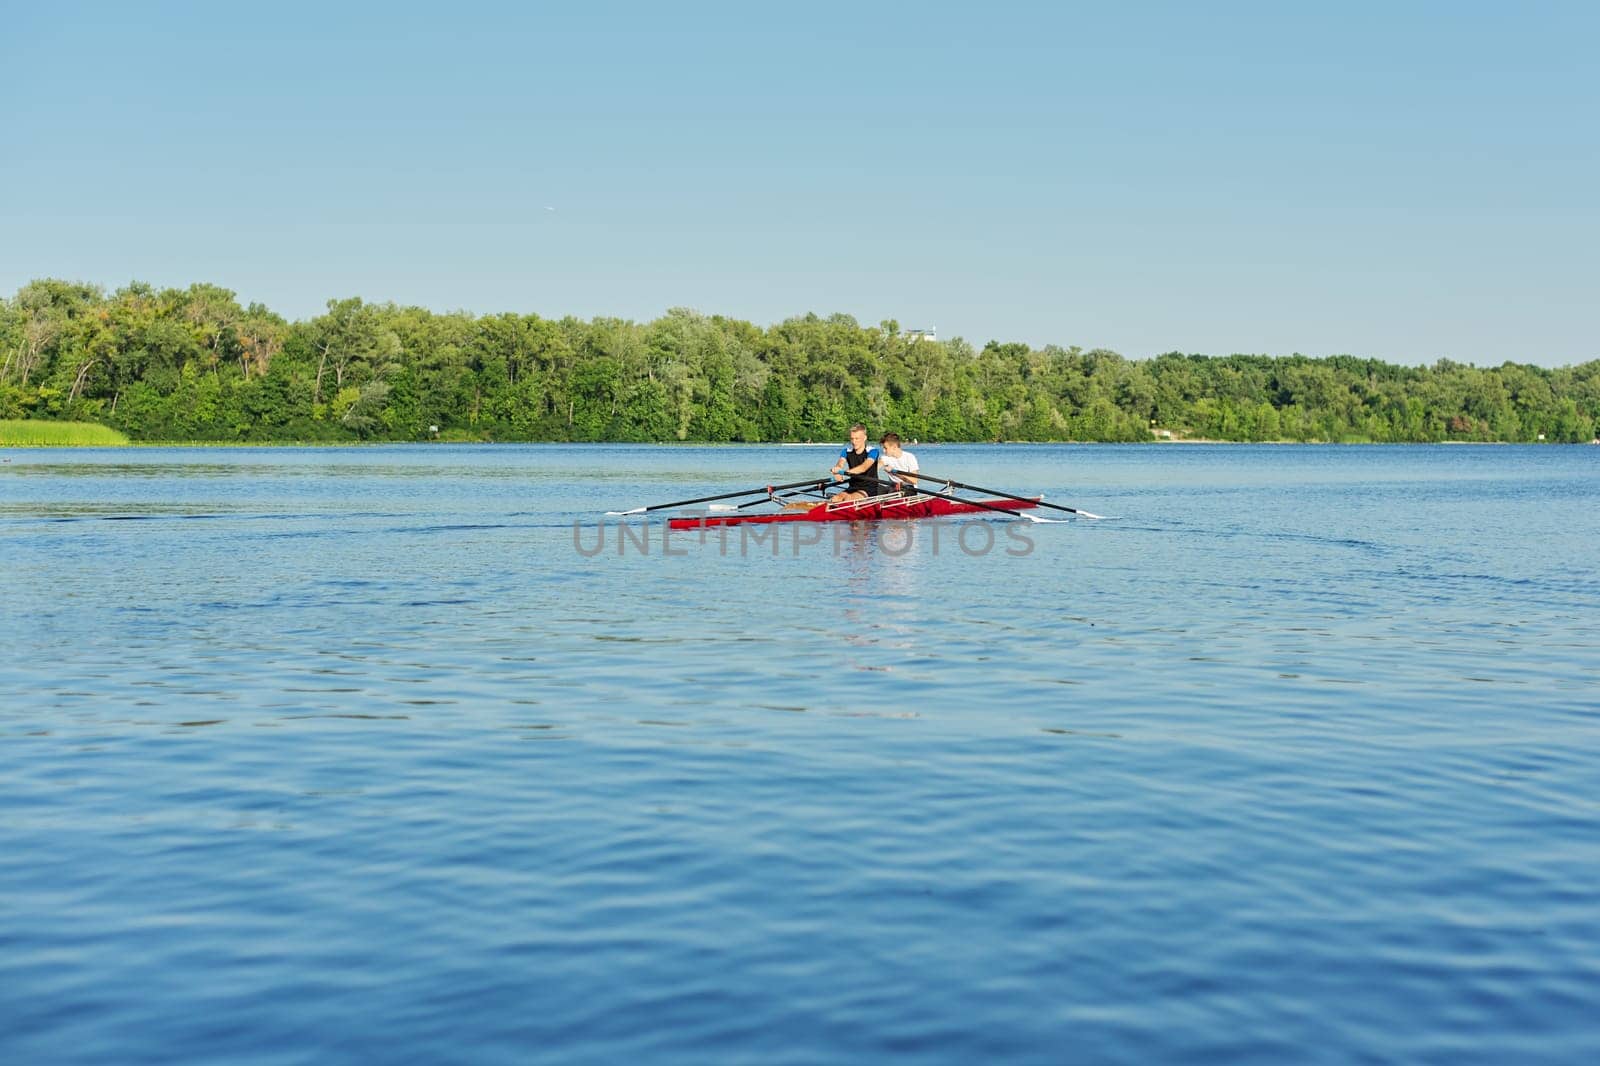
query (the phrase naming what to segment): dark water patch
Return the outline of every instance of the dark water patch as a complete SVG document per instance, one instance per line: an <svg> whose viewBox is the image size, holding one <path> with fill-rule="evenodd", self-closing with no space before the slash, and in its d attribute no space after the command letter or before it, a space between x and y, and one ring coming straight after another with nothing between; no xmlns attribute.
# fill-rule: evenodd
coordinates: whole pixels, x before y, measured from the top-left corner
<svg viewBox="0 0 1600 1066"><path fill-rule="evenodd" d="M283 715L280 720L350 719L357 720L410 720L410 716L404 715L387 715L356 713L328 713L324 714Z"/></svg>
<svg viewBox="0 0 1600 1066"><path fill-rule="evenodd" d="M390 533L432 533L466 531L479 531L520 528L533 528L524 524L496 523L463 523L457 524L424 525L396 527L385 530Z"/></svg>

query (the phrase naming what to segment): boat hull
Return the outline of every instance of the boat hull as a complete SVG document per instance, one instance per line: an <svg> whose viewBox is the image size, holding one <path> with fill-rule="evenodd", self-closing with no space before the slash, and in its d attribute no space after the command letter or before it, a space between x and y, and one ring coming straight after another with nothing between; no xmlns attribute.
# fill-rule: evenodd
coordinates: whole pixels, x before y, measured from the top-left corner
<svg viewBox="0 0 1600 1066"><path fill-rule="evenodd" d="M980 513L996 513L996 508L1007 512L1037 507L1038 498L1022 500L992 499L973 502L958 502L934 497L920 496L905 498L877 498L845 504L819 503L808 510L788 510L775 513L719 515L673 518L668 521L670 529L691 529L737 525L806 522L910 520Z"/></svg>

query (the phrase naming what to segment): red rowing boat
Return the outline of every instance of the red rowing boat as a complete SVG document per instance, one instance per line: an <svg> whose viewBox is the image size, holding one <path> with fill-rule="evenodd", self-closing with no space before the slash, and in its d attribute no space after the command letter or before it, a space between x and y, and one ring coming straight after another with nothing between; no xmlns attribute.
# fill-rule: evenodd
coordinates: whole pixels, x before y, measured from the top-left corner
<svg viewBox="0 0 1600 1066"><path fill-rule="evenodd" d="M669 519L669 528L679 530L722 526L798 522L863 521L919 519L987 512L1009 512L1038 507L1040 497L967 501L949 498L921 495L908 497L881 496L845 503L820 502L807 510L788 510L775 513L710 515Z"/></svg>

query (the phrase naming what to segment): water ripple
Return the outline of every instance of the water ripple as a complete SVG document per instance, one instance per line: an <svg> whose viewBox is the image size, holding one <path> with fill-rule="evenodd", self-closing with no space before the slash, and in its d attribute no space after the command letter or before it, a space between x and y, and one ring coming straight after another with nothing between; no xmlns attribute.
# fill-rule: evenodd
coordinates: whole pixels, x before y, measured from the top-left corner
<svg viewBox="0 0 1600 1066"><path fill-rule="evenodd" d="M845 528L810 548L737 552L686 539L686 555L575 552L572 525L618 507L767 481L800 449L410 448L33 452L0 474L0 751L0 1059L9 1062L671 1061L1579 1062L1600 1056L1590 1005L1599 983L1600 777L1600 558L1588 533L1600 489L1579 449L941 448L941 467L1127 518L1027 528L1030 552L978 554L884 527Z"/></svg>

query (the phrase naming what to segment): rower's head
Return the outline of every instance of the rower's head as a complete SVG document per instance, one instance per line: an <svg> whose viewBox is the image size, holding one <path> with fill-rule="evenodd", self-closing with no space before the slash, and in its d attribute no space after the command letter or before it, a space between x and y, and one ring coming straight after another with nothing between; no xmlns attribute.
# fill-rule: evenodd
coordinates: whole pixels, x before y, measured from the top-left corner
<svg viewBox="0 0 1600 1066"><path fill-rule="evenodd" d="M864 448L867 438L867 432L864 426L860 423L856 423L850 427L849 434L849 440L854 450L859 452Z"/></svg>
<svg viewBox="0 0 1600 1066"><path fill-rule="evenodd" d="M891 458L900 456L902 450L900 439L896 433L886 432L879 441L883 452Z"/></svg>

